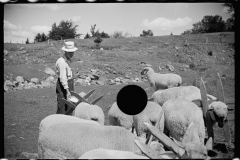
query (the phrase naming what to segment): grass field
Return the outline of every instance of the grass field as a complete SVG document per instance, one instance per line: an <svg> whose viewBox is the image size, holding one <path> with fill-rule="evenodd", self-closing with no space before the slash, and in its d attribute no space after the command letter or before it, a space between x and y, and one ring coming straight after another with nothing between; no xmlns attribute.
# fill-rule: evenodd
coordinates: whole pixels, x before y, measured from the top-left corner
<svg viewBox="0 0 240 160"><path fill-rule="evenodd" d="M104 70L108 67L116 71L116 74L108 74L104 73L99 77L109 78L124 77L127 75L134 78L141 77L140 73L143 68L140 64L143 61L151 65L156 72L167 73L171 72L166 68L166 64L171 64L174 68L173 73L179 74L183 79L183 85L192 85L194 80L202 77L206 83L207 92L216 97L216 73L221 73L226 99L235 99L235 64L234 33L226 32L224 40L220 41L220 33L210 34L175 36L142 37L115 39L104 39L100 46L105 50L103 51L95 49L93 40L89 40L74 39L79 50L75 52L74 61L72 65L73 72L87 73L91 69L96 69ZM21 152L37 153L37 144L39 124L41 120L47 116L56 112L57 106L55 88L38 89L20 90L12 92L4 92L4 149L6 158L25 158L21 156ZM50 44L44 42L36 44L4 44L4 49L9 51L8 55L4 57L4 79L13 79L17 76L22 76L28 79L36 77L42 80L48 75L43 72L46 66L53 68L58 57L62 54L61 48L62 44L59 40ZM75 92L87 92L96 87L96 90L89 99L90 101L106 92L102 100L97 103L103 110L105 115L105 124L108 125L108 117L106 116L110 106L115 102L118 91L125 85L105 85L75 86ZM231 118L230 125L233 146L227 148L222 129L215 126L214 128L216 144L214 148L219 154L219 158L233 158L235 149L234 145L235 139L234 130L235 132L234 111L228 114ZM152 96L153 90L146 81L140 83L132 83L140 86L146 90L148 97ZM183 45L187 38L188 46ZM189 65L190 68L186 68L182 65ZM163 68L159 72L159 65ZM208 39L208 43L206 45L206 39ZM20 47L25 47L21 51ZM83 61L81 64L77 61ZM235 108L235 105L230 106ZM209 54L210 50L212 54Z"/></svg>

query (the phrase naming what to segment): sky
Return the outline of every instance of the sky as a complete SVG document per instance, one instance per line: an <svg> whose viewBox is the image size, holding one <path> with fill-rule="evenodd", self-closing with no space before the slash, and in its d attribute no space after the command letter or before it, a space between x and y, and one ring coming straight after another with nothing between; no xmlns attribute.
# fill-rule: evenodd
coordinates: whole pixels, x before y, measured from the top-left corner
<svg viewBox="0 0 240 160"><path fill-rule="evenodd" d="M193 24L202 20L204 16L209 15L213 16L218 15L222 16L223 20L225 21L230 18L230 14L227 14L227 8L221 5L224 3L78 3L70 4L72 3L32 4L6 4L4 7L4 42L21 43L25 43L27 37L31 43L34 41L34 37L39 33L44 33L47 35L55 22L57 25L63 20L72 20L77 27L77 33L84 34L79 38L83 38L85 34L90 33L90 28L96 23L96 31L98 28L100 32L104 31L105 33L112 34L116 31L123 31L124 34L128 32L130 36L139 37L143 30L152 30L154 36L170 35L171 31L175 35L179 35L188 29L193 29Z"/></svg>

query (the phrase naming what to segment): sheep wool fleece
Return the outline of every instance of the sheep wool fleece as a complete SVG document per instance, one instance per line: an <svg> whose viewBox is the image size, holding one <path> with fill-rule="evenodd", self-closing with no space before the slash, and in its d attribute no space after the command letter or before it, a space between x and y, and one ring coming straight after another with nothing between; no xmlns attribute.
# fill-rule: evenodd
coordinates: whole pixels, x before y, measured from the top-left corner
<svg viewBox="0 0 240 160"><path fill-rule="evenodd" d="M168 130L169 130L172 137L179 141L182 141L182 139L187 129L187 128L190 124L192 121L197 127L198 134L197 132L197 134L201 143L204 144L205 133L205 129L202 111L196 104L185 99L181 99L180 98L176 99L173 99L166 101L162 107L164 111L165 125Z"/></svg>
<svg viewBox="0 0 240 160"><path fill-rule="evenodd" d="M115 101L112 106L109 110L108 114L109 120L109 124L115 126L121 126L128 130L130 130L132 128L133 124L133 116L129 115L126 114L121 111L117 105L117 104Z"/></svg>
<svg viewBox="0 0 240 160"><path fill-rule="evenodd" d="M75 109L72 114L75 118L76 117L88 120L92 120L96 121L102 125L104 125L104 114L103 109L96 105L91 105L87 103L83 102L81 102Z"/></svg>
<svg viewBox="0 0 240 160"><path fill-rule="evenodd" d="M91 150L99 148L128 151L136 153L140 153L141 152L133 141L138 138L133 134L124 128L116 126L107 126L88 124L72 123L70 124L58 124L51 127L45 130L39 134L38 145L38 152L40 158L67 158L69 159L78 158L84 153Z"/></svg>

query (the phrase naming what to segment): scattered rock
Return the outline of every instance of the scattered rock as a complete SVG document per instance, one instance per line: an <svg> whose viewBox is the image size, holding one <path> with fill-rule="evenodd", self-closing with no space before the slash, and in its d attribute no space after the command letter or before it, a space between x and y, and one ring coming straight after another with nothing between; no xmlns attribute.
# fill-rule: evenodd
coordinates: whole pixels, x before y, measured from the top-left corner
<svg viewBox="0 0 240 160"><path fill-rule="evenodd" d="M46 67L44 71L45 73L51 75L51 76L55 76L56 75L55 71L53 71L50 67Z"/></svg>
<svg viewBox="0 0 240 160"><path fill-rule="evenodd" d="M47 77L45 81L48 82L54 83L55 78L52 76L48 76L50 77Z"/></svg>
<svg viewBox="0 0 240 160"><path fill-rule="evenodd" d="M183 67L189 69L189 65L183 64Z"/></svg>
<svg viewBox="0 0 240 160"><path fill-rule="evenodd" d="M30 81L36 84L38 84L39 83L39 79L37 78L32 78Z"/></svg>
<svg viewBox="0 0 240 160"><path fill-rule="evenodd" d="M81 92L80 91L79 96L83 97L87 94L85 92Z"/></svg>
<svg viewBox="0 0 240 160"><path fill-rule="evenodd" d="M41 81L41 84L43 88L51 88L53 85L51 82L47 81Z"/></svg>
<svg viewBox="0 0 240 160"><path fill-rule="evenodd" d="M8 139L11 138L17 137L16 136L12 134L12 135L7 136Z"/></svg>
<svg viewBox="0 0 240 160"><path fill-rule="evenodd" d="M168 64L167 63L166 68L167 68L171 71L173 72L174 71L174 67L172 65Z"/></svg>
<svg viewBox="0 0 240 160"><path fill-rule="evenodd" d="M95 82L100 85L102 85L106 84L102 81L99 80Z"/></svg>
<svg viewBox="0 0 240 160"><path fill-rule="evenodd" d="M116 78L115 81L116 82L120 82L121 81L120 78Z"/></svg>
<svg viewBox="0 0 240 160"><path fill-rule="evenodd" d="M16 79L17 82L22 83L24 82L24 78L20 76L17 76Z"/></svg>
<svg viewBox="0 0 240 160"><path fill-rule="evenodd" d="M7 56L9 52L6 50L4 50L4 56Z"/></svg>
<svg viewBox="0 0 240 160"><path fill-rule="evenodd" d="M85 83L84 80L85 79L77 79L77 80L74 85L76 86L81 85L83 85Z"/></svg>

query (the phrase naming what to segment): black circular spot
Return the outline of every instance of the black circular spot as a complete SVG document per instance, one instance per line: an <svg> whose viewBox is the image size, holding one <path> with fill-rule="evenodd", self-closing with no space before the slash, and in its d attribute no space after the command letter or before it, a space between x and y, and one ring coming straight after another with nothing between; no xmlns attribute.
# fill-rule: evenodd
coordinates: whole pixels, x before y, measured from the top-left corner
<svg viewBox="0 0 240 160"><path fill-rule="evenodd" d="M144 89L139 86L135 85L128 85L124 87L118 92L117 99L117 104L120 110L124 113L130 115L135 115L140 113L145 109L148 100L147 95Z"/></svg>

